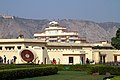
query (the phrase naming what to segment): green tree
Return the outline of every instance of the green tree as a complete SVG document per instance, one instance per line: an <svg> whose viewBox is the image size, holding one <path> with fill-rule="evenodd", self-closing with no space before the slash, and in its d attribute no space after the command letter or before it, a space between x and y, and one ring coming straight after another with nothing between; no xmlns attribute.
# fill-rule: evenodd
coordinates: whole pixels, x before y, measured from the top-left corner
<svg viewBox="0 0 120 80"><path fill-rule="evenodd" d="M116 33L116 37L114 37L111 39L112 43L111 41L112 47L113 45L116 49L120 49L120 28L119 28Z"/></svg>

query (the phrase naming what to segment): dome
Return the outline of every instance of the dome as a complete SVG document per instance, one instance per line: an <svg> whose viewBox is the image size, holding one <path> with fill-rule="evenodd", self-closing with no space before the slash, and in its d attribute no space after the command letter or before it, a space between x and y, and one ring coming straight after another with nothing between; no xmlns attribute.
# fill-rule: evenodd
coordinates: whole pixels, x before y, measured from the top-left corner
<svg viewBox="0 0 120 80"><path fill-rule="evenodd" d="M59 24L59 23L55 21L52 21L48 24L51 26L58 26Z"/></svg>

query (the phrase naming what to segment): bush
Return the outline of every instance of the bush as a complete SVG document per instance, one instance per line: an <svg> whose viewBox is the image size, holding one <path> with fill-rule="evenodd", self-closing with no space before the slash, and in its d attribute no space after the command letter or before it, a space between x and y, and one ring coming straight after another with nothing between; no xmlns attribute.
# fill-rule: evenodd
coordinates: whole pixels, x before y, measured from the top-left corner
<svg viewBox="0 0 120 80"><path fill-rule="evenodd" d="M87 67L88 69L90 65L83 65L78 64L74 65L55 65L57 66L59 71L86 71L87 69Z"/></svg>
<svg viewBox="0 0 120 80"><path fill-rule="evenodd" d="M61 71L84 71L90 66L92 65L79 65L81 64L73 65L59 65L47 64L43 65L45 64L40 65L38 64L1 64L0 66L0 70L6 69L10 69L21 68L25 68L36 67L40 67L53 66L57 66L58 70Z"/></svg>
<svg viewBox="0 0 120 80"><path fill-rule="evenodd" d="M40 66L36 64L0 64L0 70L7 69L22 68L35 67Z"/></svg>
<svg viewBox="0 0 120 80"><path fill-rule="evenodd" d="M117 76L111 79L112 80L120 80L120 76Z"/></svg>
<svg viewBox="0 0 120 80"><path fill-rule="evenodd" d="M46 66L54 66L55 65L47 64L47 65L46 64L44 65L44 64L40 65L39 64L32 64L30 63L28 64L28 63L27 64L0 64L0 70L3 70L3 69L14 69L14 68L29 68L29 67L46 67ZM56 66L56 65L55 66Z"/></svg>
<svg viewBox="0 0 120 80"><path fill-rule="evenodd" d="M32 67L30 68L22 68L10 69L0 70L0 80L4 80L2 79L7 80L12 80L22 78L33 77L40 76L44 76L49 75L56 74L58 71L57 67Z"/></svg>
<svg viewBox="0 0 120 80"><path fill-rule="evenodd" d="M90 66L87 71L89 74L98 73L101 75L105 75L106 73L110 73L112 75L120 75L120 67L118 66Z"/></svg>

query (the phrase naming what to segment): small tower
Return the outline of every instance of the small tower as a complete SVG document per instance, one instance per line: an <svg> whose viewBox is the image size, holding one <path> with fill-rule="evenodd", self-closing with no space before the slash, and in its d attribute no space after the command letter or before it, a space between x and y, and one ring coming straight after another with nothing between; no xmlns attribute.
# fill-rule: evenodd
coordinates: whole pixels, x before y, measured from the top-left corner
<svg viewBox="0 0 120 80"><path fill-rule="evenodd" d="M49 23L49 26L54 27L59 26L59 23L55 21L53 21Z"/></svg>

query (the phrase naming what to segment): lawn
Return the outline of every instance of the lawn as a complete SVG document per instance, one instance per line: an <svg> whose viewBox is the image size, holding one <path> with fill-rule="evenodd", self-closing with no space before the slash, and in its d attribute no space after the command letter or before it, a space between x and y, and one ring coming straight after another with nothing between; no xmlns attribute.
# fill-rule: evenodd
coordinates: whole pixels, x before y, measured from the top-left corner
<svg viewBox="0 0 120 80"><path fill-rule="evenodd" d="M32 78L18 79L21 80L104 80L102 79L106 76L104 75L95 75L97 76L93 75L89 75L85 72L75 71L59 71L58 74L46 76L36 77Z"/></svg>
<svg viewBox="0 0 120 80"><path fill-rule="evenodd" d="M120 80L120 76L117 76L111 79L112 80Z"/></svg>

